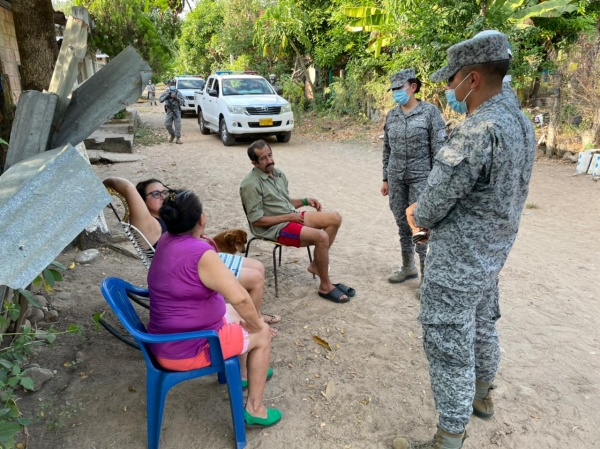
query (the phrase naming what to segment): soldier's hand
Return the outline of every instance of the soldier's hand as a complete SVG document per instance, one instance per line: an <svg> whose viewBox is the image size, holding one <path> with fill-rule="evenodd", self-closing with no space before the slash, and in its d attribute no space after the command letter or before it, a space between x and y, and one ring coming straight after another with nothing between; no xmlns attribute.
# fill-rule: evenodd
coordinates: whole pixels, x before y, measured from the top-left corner
<svg viewBox="0 0 600 449"><path fill-rule="evenodd" d="M418 203L416 202L412 204L406 209L406 213L407 221L411 229L413 235L417 234L416 233L421 231L421 228L416 225L414 215L414 211L416 208Z"/></svg>
<svg viewBox="0 0 600 449"><path fill-rule="evenodd" d="M384 196L388 196L389 190L388 182L386 181L384 181L382 186L381 189L381 194Z"/></svg>

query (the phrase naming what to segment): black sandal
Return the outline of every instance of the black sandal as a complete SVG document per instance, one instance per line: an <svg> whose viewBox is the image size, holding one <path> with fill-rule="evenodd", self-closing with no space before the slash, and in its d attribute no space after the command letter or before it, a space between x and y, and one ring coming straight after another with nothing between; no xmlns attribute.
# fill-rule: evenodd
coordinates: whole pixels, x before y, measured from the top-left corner
<svg viewBox="0 0 600 449"><path fill-rule="evenodd" d="M349 301L350 297L345 293L341 290L336 287L332 290L326 294L321 292L318 292L319 296L325 299L327 299L337 303L345 303ZM341 297L346 296L346 299Z"/></svg>
<svg viewBox="0 0 600 449"><path fill-rule="evenodd" d="M341 291L347 295L349 297L353 297L357 294L356 293L355 289L352 288L345 285L341 283L337 283L339 284L332 284L336 287Z"/></svg>

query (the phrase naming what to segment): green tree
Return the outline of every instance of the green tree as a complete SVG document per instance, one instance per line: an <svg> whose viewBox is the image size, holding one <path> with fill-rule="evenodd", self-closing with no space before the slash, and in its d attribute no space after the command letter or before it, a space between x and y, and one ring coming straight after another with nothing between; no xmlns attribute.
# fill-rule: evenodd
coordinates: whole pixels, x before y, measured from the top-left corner
<svg viewBox="0 0 600 449"><path fill-rule="evenodd" d="M308 36L310 29L310 17L308 13L300 8L294 0L281 0L265 10L263 15L255 22L255 36L254 41L256 45L263 49L263 55L283 56L288 48L292 49L297 61L309 85L314 98L317 92L306 66L305 55L310 55L312 48L312 43Z"/></svg>
<svg viewBox="0 0 600 449"><path fill-rule="evenodd" d="M195 7L187 16L181 27L181 36L179 40L179 52L178 69L181 73L209 75L214 64L221 64L226 59L222 43L218 42L218 33L223 23L224 17L224 3L220 1L206 0L199 0Z"/></svg>
<svg viewBox="0 0 600 449"><path fill-rule="evenodd" d="M181 2L177 1L105 0L75 0L75 5L86 7L94 23L91 34L90 47L102 51L111 57L115 56L129 45L133 46L150 65L155 73L159 76L169 72L175 58L175 40L178 35L178 23L177 14L182 8ZM170 8L172 2L175 9Z"/></svg>

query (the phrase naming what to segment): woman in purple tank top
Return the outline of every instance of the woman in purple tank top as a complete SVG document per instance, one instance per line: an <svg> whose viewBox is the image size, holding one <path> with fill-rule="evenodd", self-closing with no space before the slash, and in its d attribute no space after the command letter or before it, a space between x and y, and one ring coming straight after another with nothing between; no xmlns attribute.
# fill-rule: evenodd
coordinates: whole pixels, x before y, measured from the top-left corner
<svg viewBox="0 0 600 449"><path fill-rule="evenodd" d="M123 178L105 178L103 182L106 187L113 189L125 197L130 209L130 221L155 247L161 236L166 230L159 215L159 211L169 190L160 180L152 178L140 182L136 185ZM247 290L254 302L257 310L260 310L264 293L264 266L260 261L249 258L242 257L241 268L237 274L238 280ZM281 319L280 315L266 314L261 316L267 324L277 324ZM275 329L271 329L273 337L278 333Z"/></svg>
<svg viewBox="0 0 600 449"><path fill-rule="evenodd" d="M191 190L170 191L160 210L160 216L169 230L161 238L148 274L148 285L150 296L150 318L148 326L148 333L163 334L207 330L218 331L224 358L228 358L239 355L242 368L243 386L248 386L248 398L245 407L245 420L248 425L270 426L280 421L282 414L279 410L266 408L263 402L265 383L274 373L269 367L271 337L269 327L260 317L249 294L222 261L209 243L202 239L206 224L206 216L202 212L202 206L197 196ZM210 353L206 338L161 344L153 344L151 348L159 363L167 369L183 371L210 365Z"/></svg>

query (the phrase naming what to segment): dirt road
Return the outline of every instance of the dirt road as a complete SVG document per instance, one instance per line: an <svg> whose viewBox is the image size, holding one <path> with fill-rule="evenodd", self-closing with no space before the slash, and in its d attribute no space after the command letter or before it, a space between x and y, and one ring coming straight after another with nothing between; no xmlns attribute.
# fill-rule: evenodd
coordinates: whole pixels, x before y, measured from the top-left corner
<svg viewBox="0 0 600 449"><path fill-rule="evenodd" d="M381 179L381 145L355 142L324 142L294 135L290 144L272 143L276 166L286 172L293 197L314 196L321 200L326 210L338 210L345 219L331 253L331 279L353 286L359 294L348 304L338 305L317 297L317 283L307 271L307 251L285 248L279 279L280 298L274 298L271 246L259 242L250 253L263 262L267 270L264 311L284 316L272 345L273 379L266 385L267 404L284 410L283 422L264 431L248 430L248 449L313 448L389 448L394 436L407 433L425 439L435 432L436 417L417 316L419 305L414 295L418 280L391 286L386 279L400 259L397 231L386 199L379 194ZM574 166L540 160L535 166L529 201L536 204L524 212L520 234L501 277L501 367L497 378L496 413L490 422L471 419L465 448L600 448L600 352L599 249L600 185L582 177L571 177ZM140 353L123 345L105 332L88 329L82 342L71 336L60 337L54 351L46 350L38 357L38 364L57 371L57 377L46 384L41 392L27 395L20 404L25 414L39 416L30 429L29 448L138 449L146 448L145 367ZM170 185L193 188L202 198L208 218L210 235L228 228L247 228L238 193L240 181L252 167L246 155L247 142L225 148L216 135L201 136L194 117L184 118L183 145L163 144L139 150L149 158L142 162L96 167L99 177L120 176L136 181L155 176ZM229 448L234 447L226 389L211 378L181 384L168 395L162 429L162 449ZM89 266L79 266L67 273L62 289L71 293L70 300L49 299L53 307L59 310L61 327L75 322L89 325L92 312L108 310L97 284L106 276L120 276L144 286L146 271L140 262L106 250L102 259ZM143 121L160 126L164 116L157 108L140 107ZM313 342L313 334L322 337L334 348L330 353ZM65 367L79 349L84 355L84 363ZM59 260L70 264L75 253L63 254Z"/></svg>

